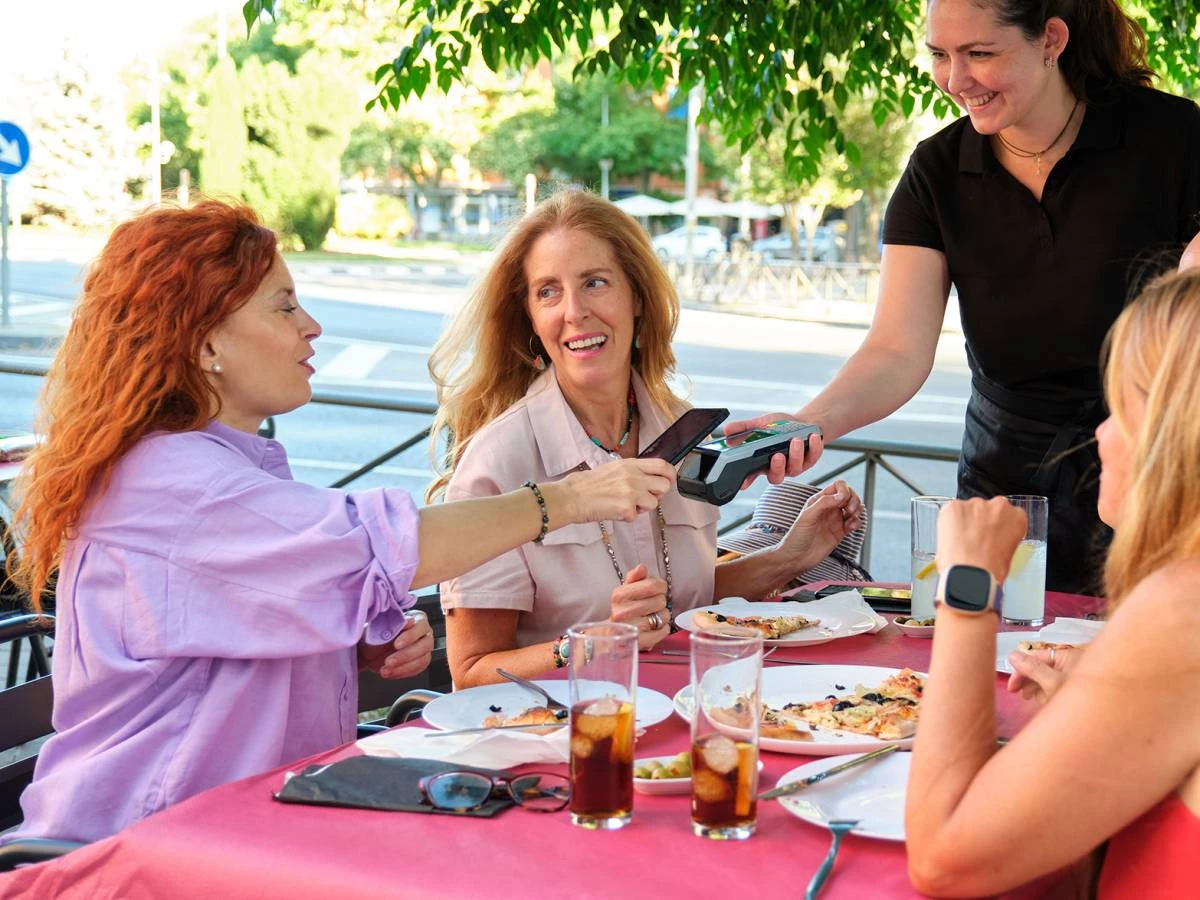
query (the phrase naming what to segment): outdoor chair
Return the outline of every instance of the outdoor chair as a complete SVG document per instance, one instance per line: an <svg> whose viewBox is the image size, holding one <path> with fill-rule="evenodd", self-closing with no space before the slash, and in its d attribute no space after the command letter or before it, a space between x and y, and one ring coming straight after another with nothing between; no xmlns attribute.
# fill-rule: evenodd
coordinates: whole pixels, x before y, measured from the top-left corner
<svg viewBox="0 0 1200 900"><path fill-rule="evenodd" d="M23 821L18 797L32 778L38 749L27 750L24 746L52 734L51 716L53 704L52 680L47 672L32 679L0 691L0 832ZM15 648L21 640L53 634L54 618L23 615L0 620L0 643Z"/></svg>
<svg viewBox="0 0 1200 900"><path fill-rule="evenodd" d="M18 825L24 818L18 801L22 792L32 779L39 744L33 744L52 734L53 689L49 671L43 671L34 677L0 692L0 833ZM0 871L6 871L18 866L52 859L83 845L75 842L50 839L23 839L0 846ZM22 640L37 641L54 634L53 616L17 615L0 620L0 645L9 644L14 653Z"/></svg>

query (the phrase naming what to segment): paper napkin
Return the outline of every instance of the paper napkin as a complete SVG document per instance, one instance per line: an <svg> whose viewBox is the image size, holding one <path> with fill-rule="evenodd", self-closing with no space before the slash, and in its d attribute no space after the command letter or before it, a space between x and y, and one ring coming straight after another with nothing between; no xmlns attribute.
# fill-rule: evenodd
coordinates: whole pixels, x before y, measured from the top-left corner
<svg viewBox="0 0 1200 900"><path fill-rule="evenodd" d="M431 759L472 766L482 766L499 769L530 763L567 763L569 759L569 728L563 727L550 734L542 735L512 731L500 731L439 737L425 737L434 729L405 727L371 735L358 741L357 745L365 754L373 756Z"/></svg>

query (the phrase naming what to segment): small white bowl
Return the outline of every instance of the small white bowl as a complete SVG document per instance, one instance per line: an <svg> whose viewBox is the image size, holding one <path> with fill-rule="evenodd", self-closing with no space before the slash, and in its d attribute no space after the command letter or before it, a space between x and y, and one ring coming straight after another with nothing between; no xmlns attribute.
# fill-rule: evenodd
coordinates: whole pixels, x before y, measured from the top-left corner
<svg viewBox="0 0 1200 900"><path fill-rule="evenodd" d="M684 777L651 779L634 777L633 781L634 789L644 794L678 794L690 792L691 776ZM634 764L635 769L655 761L665 766L676 760L677 755L667 755L663 756L635 759Z"/></svg>
<svg viewBox="0 0 1200 900"><path fill-rule="evenodd" d="M899 615L893 622L900 631L907 636L917 638L930 639L934 636L935 625L920 625L910 624L899 620L907 618Z"/></svg>
<svg viewBox="0 0 1200 900"><path fill-rule="evenodd" d="M684 794L690 792L691 780L690 776L679 778L670 778L648 779L633 777L633 788L641 793L650 795L671 794ZM649 763L656 760L666 766L676 759L676 755L666 755L664 756L636 759L634 763L635 768ZM759 773L763 771L763 763L761 758L758 762Z"/></svg>

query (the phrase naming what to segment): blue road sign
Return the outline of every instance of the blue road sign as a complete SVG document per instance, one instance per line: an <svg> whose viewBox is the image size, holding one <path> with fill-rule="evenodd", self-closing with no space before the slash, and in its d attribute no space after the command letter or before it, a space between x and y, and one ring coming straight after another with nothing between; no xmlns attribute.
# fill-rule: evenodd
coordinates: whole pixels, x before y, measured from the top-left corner
<svg viewBox="0 0 1200 900"><path fill-rule="evenodd" d="M0 175L5 177L17 174L28 164L30 148L28 139L22 129L13 123L0 121Z"/></svg>

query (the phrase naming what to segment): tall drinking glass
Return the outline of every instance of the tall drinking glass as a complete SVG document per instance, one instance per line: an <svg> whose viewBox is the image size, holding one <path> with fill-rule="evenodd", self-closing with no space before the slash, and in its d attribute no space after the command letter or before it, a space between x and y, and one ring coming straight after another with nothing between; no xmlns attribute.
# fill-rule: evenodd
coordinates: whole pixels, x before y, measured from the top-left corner
<svg viewBox="0 0 1200 900"><path fill-rule="evenodd" d="M933 617L935 613L934 602L938 579L938 573L935 560L937 535L936 528L939 511L953 498L938 496L918 496L912 498L910 506L911 516L911 578L912 586L911 617L920 619Z"/></svg>
<svg viewBox="0 0 1200 900"><path fill-rule="evenodd" d="M1044 620L1048 522L1048 500L1045 496L1015 495L1007 498L1011 504L1025 510L1028 522L1026 535L1015 550L1007 579L1004 583L1001 609L1004 622L1012 625L1025 626L1041 626Z"/></svg>
<svg viewBox="0 0 1200 900"><path fill-rule="evenodd" d="M569 809L574 824L590 829L618 829L629 823L632 815L638 637L637 626L616 622L600 622L578 625L569 630L570 722L570 768L571 790Z"/></svg>
<svg viewBox="0 0 1200 900"><path fill-rule="evenodd" d="M694 834L714 839L745 839L754 833L756 822L758 739L763 641L761 634L747 631L738 635L691 633L691 681L694 710L691 726L692 750L692 818Z"/></svg>

